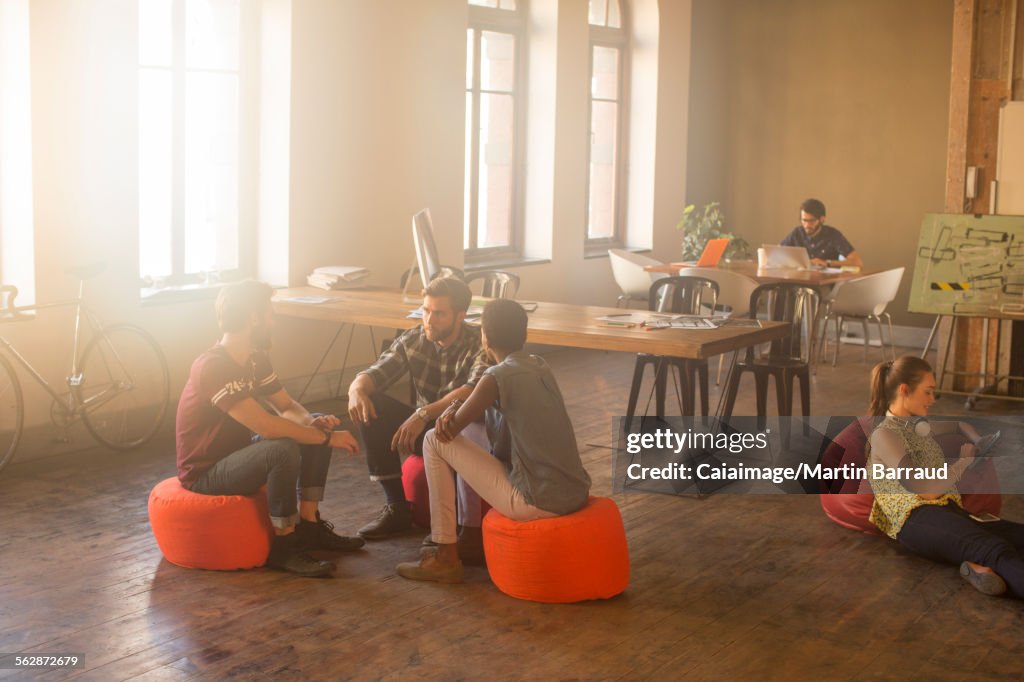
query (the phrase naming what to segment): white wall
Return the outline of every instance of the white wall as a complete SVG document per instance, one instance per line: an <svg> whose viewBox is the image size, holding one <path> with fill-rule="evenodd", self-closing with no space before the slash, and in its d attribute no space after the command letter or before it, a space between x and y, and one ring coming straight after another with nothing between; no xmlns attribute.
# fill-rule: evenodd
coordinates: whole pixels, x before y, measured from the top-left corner
<svg viewBox="0 0 1024 682"><path fill-rule="evenodd" d="M420 207L431 207L442 256L462 257L465 35L467 15L465 0L304 0L292 3L290 139L287 258L287 279L297 285L312 267L328 263L358 263L373 269L375 283L393 285L413 258L409 219ZM175 402L193 358L217 338L210 301L142 306L138 303L137 250L136 0L33 0L31 22L33 138L38 299L51 300L72 294L74 281L63 268L105 259L109 269L91 285L105 317L138 323L156 334L169 358ZM552 263L520 268L523 297L610 305L617 294L606 258L584 259L582 241L586 188L588 55L585 0L561 0L556 14L558 68L547 90L555 96L554 185L551 207ZM673 228L682 207L685 173L690 1L684 0L637 0L649 27L657 24L656 133L658 142L653 167L653 255L667 260L677 255L679 239ZM281 321L274 359L283 378L300 378L309 373L335 330L310 322ZM68 319L55 312L42 315L38 321L4 331L52 381L63 380L66 349L60 338ZM365 364L371 352L368 330L357 330L350 363ZM34 390L26 414L30 423L46 423L49 403ZM344 351L343 343L326 365L337 369ZM314 386L322 394L327 382Z"/></svg>

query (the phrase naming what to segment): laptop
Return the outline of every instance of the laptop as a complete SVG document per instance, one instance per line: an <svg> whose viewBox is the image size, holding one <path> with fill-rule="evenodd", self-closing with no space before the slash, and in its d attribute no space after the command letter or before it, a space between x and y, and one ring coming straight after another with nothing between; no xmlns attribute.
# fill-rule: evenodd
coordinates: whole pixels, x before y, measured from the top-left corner
<svg viewBox="0 0 1024 682"><path fill-rule="evenodd" d="M809 256L805 247L796 247L765 244L758 251L758 268L769 269L810 269L811 265Z"/></svg>
<svg viewBox="0 0 1024 682"><path fill-rule="evenodd" d="M728 238L710 239L706 245L698 262L686 262L677 264L684 267L717 267L730 241Z"/></svg>

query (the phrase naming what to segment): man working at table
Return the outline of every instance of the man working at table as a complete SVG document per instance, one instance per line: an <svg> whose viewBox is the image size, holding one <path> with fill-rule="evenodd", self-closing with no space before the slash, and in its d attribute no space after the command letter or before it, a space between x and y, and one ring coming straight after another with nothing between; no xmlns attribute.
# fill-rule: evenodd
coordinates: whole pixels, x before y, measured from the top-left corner
<svg viewBox="0 0 1024 682"><path fill-rule="evenodd" d="M783 246L805 247L813 265L820 267L854 266L863 267L861 258L854 248L841 232L834 227L825 224L826 217L824 204L820 200L811 198L804 201L800 207L800 219L801 225L796 227L779 244Z"/></svg>
<svg viewBox="0 0 1024 682"><path fill-rule="evenodd" d="M421 455L424 434L455 399L465 400L490 364L482 348L480 330L464 321L473 295L467 285L456 278L437 278L424 291L423 324L402 333L371 367L357 375L348 390L349 415L361 431L371 480L379 482L384 489L386 503L378 517L360 529L359 535L370 540L381 539L410 530L413 518L402 486L400 454ZM464 486L460 493L463 534L459 544L479 544L479 499ZM386 395L383 391L406 373L410 374L416 397L416 408Z"/></svg>

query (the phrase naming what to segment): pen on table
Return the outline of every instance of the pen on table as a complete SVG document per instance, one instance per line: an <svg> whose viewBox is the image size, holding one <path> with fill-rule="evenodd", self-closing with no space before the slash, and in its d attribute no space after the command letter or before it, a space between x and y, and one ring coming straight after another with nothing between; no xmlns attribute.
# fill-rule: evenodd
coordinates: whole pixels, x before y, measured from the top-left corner
<svg viewBox="0 0 1024 682"><path fill-rule="evenodd" d="M631 328L637 326L633 323L629 322L607 321L603 321L604 326L620 327L627 328Z"/></svg>

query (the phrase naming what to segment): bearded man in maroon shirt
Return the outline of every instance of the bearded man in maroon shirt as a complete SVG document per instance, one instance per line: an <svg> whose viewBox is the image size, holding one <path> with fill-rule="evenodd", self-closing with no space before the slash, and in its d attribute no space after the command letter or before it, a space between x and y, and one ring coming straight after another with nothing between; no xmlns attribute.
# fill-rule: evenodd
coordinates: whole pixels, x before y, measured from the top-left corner
<svg viewBox="0 0 1024 682"><path fill-rule="evenodd" d="M313 415L291 397L282 386L270 363L269 352L273 315L271 301L273 290L267 283L248 280L223 287L216 301L217 319L222 335L218 343L195 359L179 402L176 421L177 472L183 486L196 493L212 495L250 495L266 484L270 517L275 531L267 566L307 577L330 576L335 564L310 557L309 550L353 551L365 544L362 538L337 535L330 523L320 518L318 507L323 495L333 448L355 453L359 446L349 431L335 430L341 422L335 415Z"/></svg>

